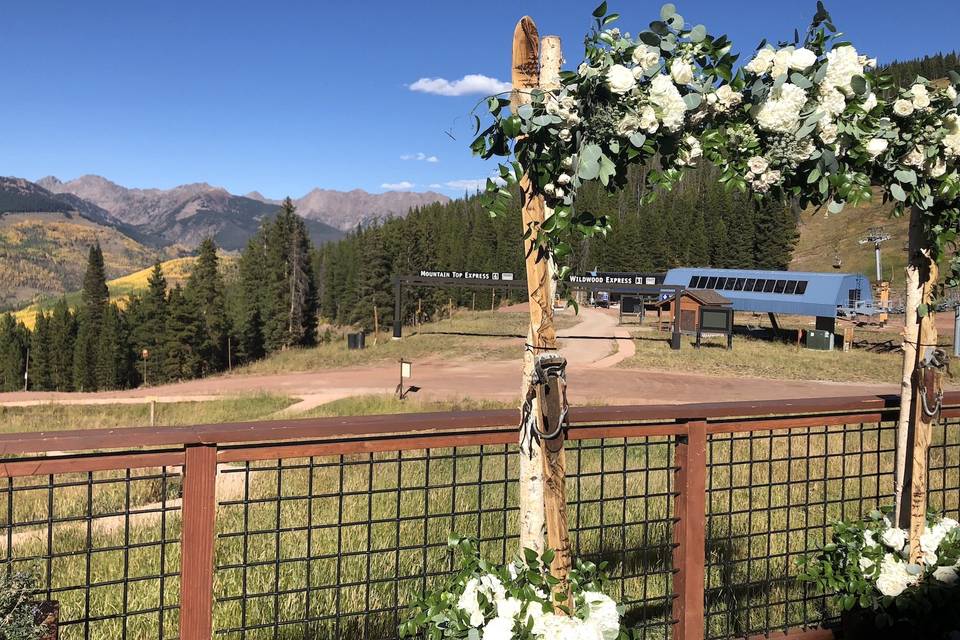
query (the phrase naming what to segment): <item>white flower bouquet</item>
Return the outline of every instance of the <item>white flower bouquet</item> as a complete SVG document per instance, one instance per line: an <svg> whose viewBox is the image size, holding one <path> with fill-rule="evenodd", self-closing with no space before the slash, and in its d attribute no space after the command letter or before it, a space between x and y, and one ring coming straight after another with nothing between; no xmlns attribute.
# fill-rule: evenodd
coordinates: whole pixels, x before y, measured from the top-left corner
<svg viewBox="0 0 960 640"><path fill-rule="evenodd" d="M580 561L570 575L573 608L551 601L550 592L556 581L549 573L549 564L554 554L548 551L541 557L531 550L525 550L524 558L505 565L491 565L479 557L475 544L469 539L451 539L450 546L459 550L462 556L462 568L450 582L410 607L407 618L399 627L400 638L419 636L432 639L493 640L616 640L627 637L621 629L621 608L602 592L602 567Z"/></svg>
<svg viewBox="0 0 960 640"><path fill-rule="evenodd" d="M849 43L840 41L829 15L821 5L805 38L781 43L777 46L764 42L753 57L728 85L721 86L725 96L736 96L735 108L728 107L729 101L708 98L708 103L714 106L713 129L706 134L705 155L722 169L722 182L734 188L760 195L770 193L797 198L801 205L830 203L832 212L838 212L845 202L857 203L870 199L870 179L847 157L846 150L857 145L857 123L879 106L875 91L878 82L873 71L877 62L861 54Z"/></svg>
<svg viewBox="0 0 960 640"><path fill-rule="evenodd" d="M935 638L960 627L960 524L954 519L930 514L920 543L923 554L922 563L910 563L908 532L892 525L888 517L879 511L873 511L866 520L858 522L842 522L835 524L832 539L820 552L805 559L801 581L813 584L825 593L830 593L841 611L867 614L873 631L908 626L913 630L925 629L926 637Z"/></svg>

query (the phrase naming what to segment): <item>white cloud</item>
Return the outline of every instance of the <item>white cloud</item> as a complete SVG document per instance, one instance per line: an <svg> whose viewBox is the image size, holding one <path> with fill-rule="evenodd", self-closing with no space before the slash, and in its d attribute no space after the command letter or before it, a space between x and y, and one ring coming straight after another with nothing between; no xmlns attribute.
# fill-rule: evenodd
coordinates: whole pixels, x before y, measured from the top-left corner
<svg viewBox="0 0 960 640"><path fill-rule="evenodd" d="M414 183L407 181L402 181L395 183L382 183L380 188L393 191L408 190L414 187L416 185Z"/></svg>
<svg viewBox="0 0 960 640"><path fill-rule="evenodd" d="M422 152L419 152L415 154L404 154L400 156L400 160L409 161L413 160L416 161L424 161L430 163L435 163L439 162L438 156L432 155L428 155Z"/></svg>
<svg viewBox="0 0 960 640"><path fill-rule="evenodd" d="M433 189L440 189L444 188L444 185L437 183L432 183L428 185L428 188Z"/></svg>
<svg viewBox="0 0 960 640"><path fill-rule="evenodd" d="M465 179L448 181L440 185L431 185L431 188L445 188L451 190L474 192L478 190L483 191L486 185L486 178L480 178L478 179ZM503 180L498 177L492 177L497 184L503 184Z"/></svg>
<svg viewBox="0 0 960 640"><path fill-rule="evenodd" d="M467 74L462 79L450 81L444 78L420 78L409 86L410 90L436 95L449 96L461 96L475 94L491 95L511 90L511 84L497 79L480 74Z"/></svg>

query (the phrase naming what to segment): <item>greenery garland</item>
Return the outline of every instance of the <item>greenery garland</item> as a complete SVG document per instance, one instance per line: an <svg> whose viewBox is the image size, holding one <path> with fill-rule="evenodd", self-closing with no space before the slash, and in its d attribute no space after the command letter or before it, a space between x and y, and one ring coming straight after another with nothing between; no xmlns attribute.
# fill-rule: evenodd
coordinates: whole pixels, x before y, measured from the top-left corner
<svg viewBox="0 0 960 640"><path fill-rule="evenodd" d="M574 206L580 186L595 180L611 192L623 186L630 164L647 165L649 186L670 189L702 154L719 167L723 185L765 198L791 199L801 206L825 206L838 214L846 203L857 204L872 198L872 186L879 186L899 216L910 206L920 209L935 261L956 245L960 208L960 122L957 117L959 74L951 72L948 84L935 84L920 76L910 88L894 93L892 79L876 74L875 63L844 40L821 2L803 40L796 32L792 41L760 45L752 61L737 70L728 37L710 35L702 25L689 26L672 4L663 5L659 18L635 37L611 26L619 17L603 3L593 13L595 24L586 38L585 60L573 71L562 72L559 90L531 90L529 103L511 113L508 99L497 95L486 100L491 124L481 131L481 118L476 115L477 135L470 148L484 159L499 156L513 159L499 165L499 179L487 179L485 205L492 216L505 214L513 197L511 188L526 174L534 194L542 195L553 212L536 235L544 252L559 261L571 251L571 239L610 233L609 220ZM960 283L960 261L955 255L950 262L946 284ZM557 278L565 279L570 269L562 266ZM658 189L651 188L645 198L655 198Z"/></svg>

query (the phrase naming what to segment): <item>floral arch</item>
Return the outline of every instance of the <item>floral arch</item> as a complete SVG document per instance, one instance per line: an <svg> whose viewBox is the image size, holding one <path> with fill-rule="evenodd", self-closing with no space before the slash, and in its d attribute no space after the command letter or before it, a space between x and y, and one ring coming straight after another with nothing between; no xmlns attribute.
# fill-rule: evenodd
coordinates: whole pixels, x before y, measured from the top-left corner
<svg viewBox="0 0 960 640"><path fill-rule="evenodd" d="M650 186L670 189L701 156L718 166L723 185L764 198L777 198L840 213L845 205L866 202L878 187L898 216L910 214L910 255L907 273L907 304L897 472L897 521L911 524L911 556L918 558L922 516L910 515L909 492L904 488L909 425L922 383L914 372L935 358L936 332L928 308L938 282L938 263L947 263L946 285L960 284L960 260L956 255L957 232L960 227L960 122L958 112L960 76L954 71L945 83L918 77L910 88L900 89L839 33L821 2L806 34L775 45L763 41L750 61L738 69L729 38L710 35L703 25L689 25L672 4L665 4L649 28L633 36L612 25L620 18L603 3L593 13L594 25L586 40L584 60L574 70L561 72L555 87L527 89L510 110L511 100L499 95L487 99L489 126L476 116L477 136L470 148L483 158L504 157L497 180L487 180L485 202L492 216L506 213L518 183L525 201L538 197L552 214L528 224L527 239L537 246L537 256L560 262L571 250L570 239L612 233L608 219L576 208L577 189L594 180L611 192L624 185L630 165L648 164ZM562 266L555 278L563 281L570 269ZM649 189L645 198L656 197L656 189Z"/></svg>

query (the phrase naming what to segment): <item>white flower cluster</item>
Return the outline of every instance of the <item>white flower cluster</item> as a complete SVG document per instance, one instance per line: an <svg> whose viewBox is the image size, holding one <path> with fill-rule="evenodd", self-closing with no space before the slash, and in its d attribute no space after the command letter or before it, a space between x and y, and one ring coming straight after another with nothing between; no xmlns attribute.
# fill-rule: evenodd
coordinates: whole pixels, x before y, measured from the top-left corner
<svg viewBox="0 0 960 640"><path fill-rule="evenodd" d="M854 93L851 84L853 76L863 75L865 65L868 61L860 56L853 46L846 45L834 48L826 54L827 69L822 86L826 86L840 90L847 97L852 97Z"/></svg>
<svg viewBox="0 0 960 640"><path fill-rule="evenodd" d="M876 586L879 592L886 596L896 597L909 587L917 584L924 578L924 569L918 565L912 565L908 562L909 548L908 533L900 528L889 526L889 521L885 519L887 527L881 534L879 543L875 540L873 532L869 530L864 532L863 548L870 555L875 555L880 552L880 543L885 548L879 562L879 570L876 574ZM923 554L923 563L934 580L946 584L954 584L960 576L960 562L948 566L942 565L938 566L938 552L943 541L949 534L960 526L957 521L950 518L943 518L932 526L927 526L920 538L920 547ZM859 558L859 566L865 573L874 571L876 563L866 555Z"/></svg>
<svg viewBox="0 0 960 640"><path fill-rule="evenodd" d="M660 119L663 125L668 131L675 132L683 127L686 105L676 86L668 75L658 75L652 79L650 87L650 101L657 108Z"/></svg>
<svg viewBox="0 0 960 640"><path fill-rule="evenodd" d="M748 161L749 170L746 175L746 179L757 192L764 193L768 191L770 187L778 182L782 176L780 170L771 169L767 160L760 156L753 156Z"/></svg>
<svg viewBox="0 0 960 640"><path fill-rule="evenodd" d="M572 96L567 95L556 99L547 98L545 108L548 114L559 116L568 128L577 126L581 121L577 106L577 100Z"/></svg>
<svg viewBox="0 0 960 640"><path fill-rule="evenodd" d="M735 90L729 85L721 85L715 92L707 94L706 99L709 106L718 113L726 113L741 104L743 99L743 94Z"/></svg>
<svg viewBox="0 0 960 640"><path fill-rule="evenodd" d="M479 640L511 640L514 636L514 629L520 624L523 628L530 624L534 637L544 640L616 640L620 632L620 614L615 602L603 593L586 591L579 595L583 600L585 613L583 618L546 612L539 601L523 601L507 595L505 587L498 577L491 573L477 578L471 578L466 584L457 604L458 608L469 614L469 624L479 631ZM487 603L493 604L494 615L488 618L480 601L481 594Z"/></svg>
<svg viewBox="0 0 960 640"><path fill-rule="evenodd" d="M951 158L960 158L960 118L955 114L951 114L944 120L944 124L947 129L947 135L943 138L943 143L946 155Z"/></svg>
<svg viewBox="0 0 960 640"><path fill-rule="evenodd" d="M811 51L804 48L797 48L790 46L778 50L768 47L759 50L753 59L745 66L745 70L758 75L762 75L769 72L774 79L792 70L806 70L816 62L817 56Z"/></svg>
<svg viewBox="0 0 960 640"><path fill-rule="evenodd" d="M807 101L807 96L805 90L798 86L791 83L784 83L778 89L771 91L771 95L760 107L757 113L756 118L760 128L766 131L787 133L795 131L799 123L800 113Z"/></svg>

